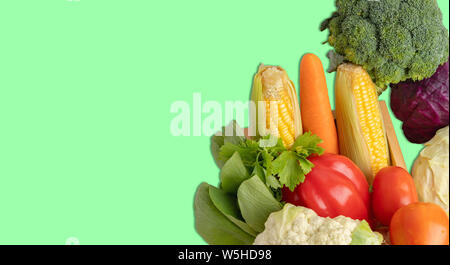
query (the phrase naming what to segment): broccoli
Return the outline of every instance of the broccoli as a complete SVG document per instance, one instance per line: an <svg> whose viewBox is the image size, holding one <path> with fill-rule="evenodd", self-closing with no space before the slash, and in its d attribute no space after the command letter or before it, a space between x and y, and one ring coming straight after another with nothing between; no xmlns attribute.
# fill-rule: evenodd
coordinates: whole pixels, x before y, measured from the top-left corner
<svg viewBox="0 0 450 265"><path fill-rule="evenodd" d="M334 47L336 53L346 60L363 66L380 89L380 93L385 90L388 85L398 83L410 79L417 81L432 76L439 65L444 63L448 60L449 52L449 39L448 32L442 22L442 14L435 0L335 0L337 11L333 13L331 17L322 22L321 31L329 29L329 36L327 42Z"/></svg>

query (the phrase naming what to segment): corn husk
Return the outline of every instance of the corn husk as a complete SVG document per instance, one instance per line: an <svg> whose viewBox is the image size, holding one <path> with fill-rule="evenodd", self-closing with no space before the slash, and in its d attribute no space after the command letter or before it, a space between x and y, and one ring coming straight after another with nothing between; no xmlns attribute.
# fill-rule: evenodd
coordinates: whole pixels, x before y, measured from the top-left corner
<svg viewBox="0 0 450 265"><path fill-rule="evenodd" d="M345 64L338 67L335 84L335 112L339 141L340 153L349 158L363 171L370 185L379 169L374 170L374 164L377 157L369 146L367 135L365 137L363 127L357 109L357 104L354 92L355 81L362 76L368 75L363 68L352 65ZM380 108L377 97L371 99L377 101L373 110L372 117L379 115L381 126L377 128L375 133L381 136L376 139L372 139L374 142L372 146L385 146L382 151L386 157L383 164L390 165L388 145ZM376 93L376 87L370 79L367 85L367 93Z"/></svg>
<svg viewBox="0 0 450 265"><path fill-rule="evenodd" d="M256 135L257 137L269 135L280 137L274 127L267 124L266 117L266 107L265 103L267 99L267 90L263 78L265 71L269 71L278 70L280 74L278 80L272 80L280 86L280 89L284 89L287 93L290 102L292 106L294 133L294 140L300 135L302 134L302 128L299 104L294 84L289 78L285 70L278 66L268 66L261 64L259 67L257 72L254 77L251 95L251 113L249 131L250 135ZM271 95L276 97L276 93L272 93ZM288 148L291 146L285 146Z"/></svg>

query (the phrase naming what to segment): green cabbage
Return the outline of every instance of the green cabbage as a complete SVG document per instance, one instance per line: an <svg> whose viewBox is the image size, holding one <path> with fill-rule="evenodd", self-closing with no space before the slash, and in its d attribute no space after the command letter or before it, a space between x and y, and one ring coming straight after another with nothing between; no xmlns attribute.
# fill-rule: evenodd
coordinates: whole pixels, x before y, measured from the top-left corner
<svg viewBox="0 0 450 265"><path fill-rule="evenodd" d="M449 126L439 130L430 141L426 143L424 148L420 153L413 165L412 172L418 195L420 201L434 203L440 205L448 214L449 208Z"/></svg>

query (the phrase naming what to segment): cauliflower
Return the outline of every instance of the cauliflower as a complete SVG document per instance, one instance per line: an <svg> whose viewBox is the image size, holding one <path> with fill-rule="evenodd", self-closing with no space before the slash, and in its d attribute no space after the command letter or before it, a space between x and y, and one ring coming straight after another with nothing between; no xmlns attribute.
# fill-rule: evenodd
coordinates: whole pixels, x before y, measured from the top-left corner
<svg viewBox="0 0 450 265"><path fill-rule="evenodd" d="M352 245L380 245L383 240L382 235L372 231L366 221L361 221L342 216L334 218L324 218L317 215L313 210L303 207L294 205L287 203L282 210L272 213L267 220L265 224L265 230L257 236L253 244L256 245Z"/></svg>

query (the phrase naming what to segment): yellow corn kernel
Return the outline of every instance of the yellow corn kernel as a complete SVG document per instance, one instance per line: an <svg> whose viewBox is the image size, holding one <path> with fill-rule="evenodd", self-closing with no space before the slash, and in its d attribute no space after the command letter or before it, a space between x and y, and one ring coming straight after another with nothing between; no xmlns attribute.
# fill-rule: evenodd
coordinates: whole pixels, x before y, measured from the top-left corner
<svg viewBox="0 0 450 265"><path fill-rule="evenodd" d="M338 67L335 85L335 90L336 110L335 110L341 154L347 156L357 164L364 173L370 185L374 177L379 170L389 165L390 161L387 141L379 104L376 87L367 72L360 66L352 64L343 64Z"/></svg>
<svg viewBox="0 0 450 265"><path fill-rule="evenodd" d="M302 134L300 111L295 89L294 85L288 77L286 72L281 67L260 65L258 72L255 76L252 91L252 100L258 106L257 102L263 102L265 118L263 124L258 120L257 130L258 135L265 135L270 134L275 136L281 138L285 147L290 148L298 135Z"/></svg>

